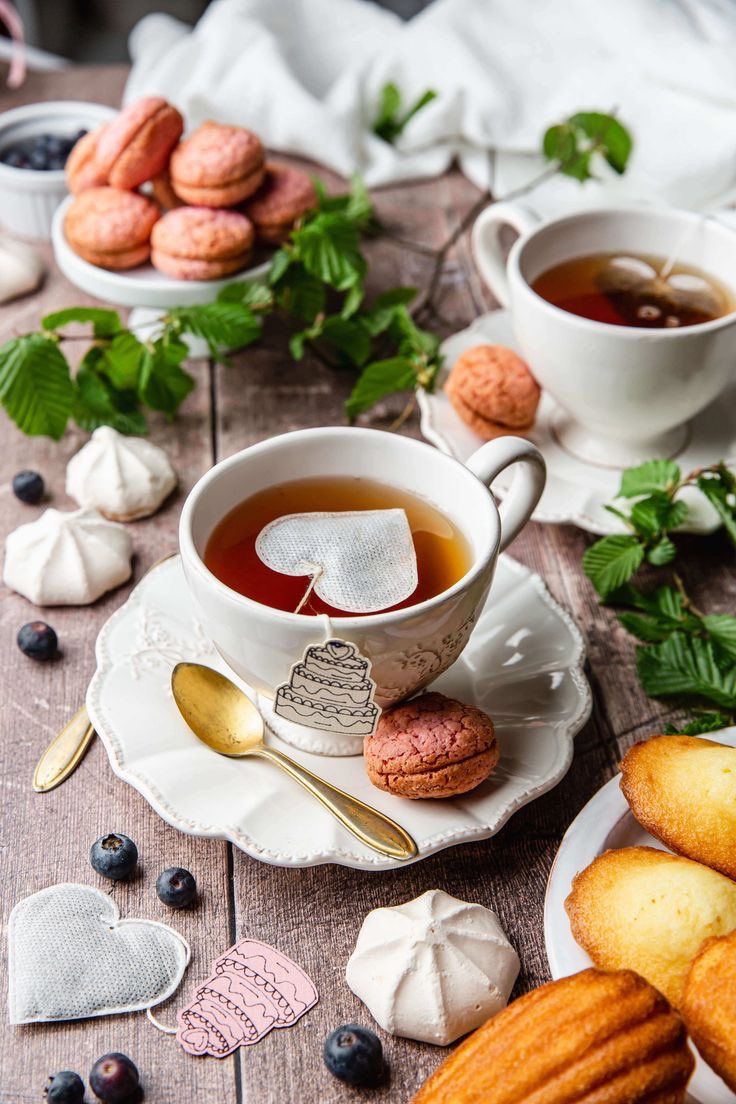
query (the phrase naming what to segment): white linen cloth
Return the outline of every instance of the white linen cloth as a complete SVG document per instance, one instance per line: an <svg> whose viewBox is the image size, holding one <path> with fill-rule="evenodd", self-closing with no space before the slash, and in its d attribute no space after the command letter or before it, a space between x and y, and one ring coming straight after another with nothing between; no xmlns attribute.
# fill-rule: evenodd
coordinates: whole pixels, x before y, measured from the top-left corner
<svg viewBox="0 0 736 1104"><path fill-rule="evenodd" d="M190 128L207 118L250 126L275 150L306 156L345 175L360 171L369 186L440 174L456 156L465 174L480 186L492 185L497 196L535 175L542 163L538 154L543 130L578 109L616 110L635 136L635 147L627 176L580 188L575 181L556 178L536 190L533 206L548 211L609 198L655 199L696 209L713 209L736 195L736 4L729 0L557 0L438 0L408 23L365 0L215 0L194 29L160 13L147 16L134 28L129 42L133 66L125 94L126 101L145 93L165 94L185 113ZM407 104L430 86L439 96L412 120L394 148L369 132L382 85L391 79L398 85Z"/></svg>

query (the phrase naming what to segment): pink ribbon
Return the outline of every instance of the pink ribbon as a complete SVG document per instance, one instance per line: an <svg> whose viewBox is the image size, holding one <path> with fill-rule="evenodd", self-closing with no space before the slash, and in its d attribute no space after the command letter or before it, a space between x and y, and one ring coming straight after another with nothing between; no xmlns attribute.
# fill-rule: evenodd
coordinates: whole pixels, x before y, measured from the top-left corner
<svg viewBox="0 0 736 1104"><path fill-rule="evenodd" d="M8 87L15 89L21 86L26 77L26 55L24 29L22 21L15 7L7 0L0 0L0 19L10 33L12 42L11 64L7 80Z"/></svg>

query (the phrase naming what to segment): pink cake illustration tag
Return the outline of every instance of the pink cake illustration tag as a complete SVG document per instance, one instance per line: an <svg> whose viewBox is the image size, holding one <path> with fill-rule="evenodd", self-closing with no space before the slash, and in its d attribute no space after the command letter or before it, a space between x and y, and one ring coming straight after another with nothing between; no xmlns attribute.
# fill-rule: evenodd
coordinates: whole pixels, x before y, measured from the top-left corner
<svg viewBox="0 0 736 1104"><path fill-rule="evenodd" d="M373 701L376 685L370 676L370 662L360 654L354 644L338 639L329 639L324 644L309 646L300 661L292 667L288 681L277 688L274 704L274 713L281 718L303 726L349 735L369 735L375 731L381 710Z"/></svg>
<svg viewBox="0 0 736 1104"><path fill-rule="evenodd" d="M191 1055L209 1055L219 1058L226 1057L239 1047L254 1044L264 1037L271 1029L289 1027L317 1003L319 997L315 986L306 973L293 961L266 943L251 939L243 939L230 948L213 963L212 973L197 989L192 1000L178 1015L177 1039L184 1050Z"/></svg>

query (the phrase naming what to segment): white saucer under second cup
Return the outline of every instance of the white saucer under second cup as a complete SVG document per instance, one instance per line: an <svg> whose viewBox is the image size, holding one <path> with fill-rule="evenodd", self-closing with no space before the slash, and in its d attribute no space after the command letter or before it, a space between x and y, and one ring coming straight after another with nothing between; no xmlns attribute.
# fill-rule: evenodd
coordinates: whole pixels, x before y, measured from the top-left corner
<svg viewBox="0 0 736 1104"><path fill-rule="evenodd" d="M621 468L596 466L573 455L560 442L556 428L564 413L548 394L543 393L534 427L528 436L543 454L547 465L547 484L531 519L547 523L572 523L589 532L600 535L623 532L623 525L603 507L615 498L621 479ZM426 439L445 452L464 462L484 442L457 415L442 387L450 368L463 352L478 344L498 344L519 351L508 311L498 310L481 316L469 327L447 338L441 348L447 362L434 393L418 392L422 432ZM673 457L684 473L723 459L736 466L736 388L725 393L685 427L683 448ZM719 527L720 521L714 510L699 492L688 489L681 495L691 509L683 531L702 533L712 532ZM502 475L493 486L504 490Z"/></svg>

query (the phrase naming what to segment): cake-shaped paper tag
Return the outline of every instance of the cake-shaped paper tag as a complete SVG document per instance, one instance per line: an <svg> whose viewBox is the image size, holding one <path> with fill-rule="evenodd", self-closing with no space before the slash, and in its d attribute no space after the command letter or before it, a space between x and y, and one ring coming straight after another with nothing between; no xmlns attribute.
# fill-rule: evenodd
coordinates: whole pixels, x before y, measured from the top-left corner
<svg viewBox="0 0 736 1104"><path fill-rule="evenodd" d="M310 645L299 662L292 667L288 682L277 688L273 711L281 718L308 727L352 735L369 735L375 731L381 710L373 701L376 685L370 677L370 663L357 650L353 644L337 639L330 639L323 645Z"/></svg>
<svg viewBox="0 0 736 1104"><path fill-rule="evenodd" d="M178 1015L177 1039L185 1051L193 1055L211 1055L219 1058L226 1057L239 1047L256 1043L272 1029L291 1026L318 1001L318 993L310 978L296 963L269 945L253 939L243 939L229 949L213 963L212 973L197 990L192 1001Z"/></svg>
<svg viewBox="0 0 736 1104"><path fill-rule="evenodd" d="M276 572L292 576L310 576L310 583L295 613L302 608L312 591L326 603L336 609L356 613L368 613L387 609L409 598L416 588L418 580L416 554L409 522L403 508L340 512L311 512L286 515L271 522L262 529L256 540L256 552L263 563Z"/></svg>

